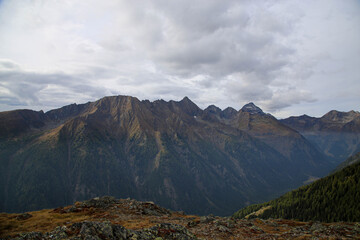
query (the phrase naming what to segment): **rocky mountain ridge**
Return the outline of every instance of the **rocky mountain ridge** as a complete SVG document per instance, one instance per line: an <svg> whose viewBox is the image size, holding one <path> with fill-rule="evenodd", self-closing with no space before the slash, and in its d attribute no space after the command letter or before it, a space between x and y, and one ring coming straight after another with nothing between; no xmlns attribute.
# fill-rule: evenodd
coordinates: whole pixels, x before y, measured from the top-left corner
<svg viewBox="0 0 360 240"><path fill-rule="evenodd" d="M332 110L320 118L310 117L306 115L295 117L290 117L286 119L280 120L280 122L296 130L300 133L329 158L333 162L337 165L354 154L360 151L360 112L355 111L343 112Z"/></svg>
<svg viewBox="0 0 360 240"><path fill-rule="evenodd" d="M304 115L297 117L291 117L281 120L282 123L292 126L295 129L301 132L314 131L322 131L345 132L355 132L360 133L359 121L360 123L360 112L354 111L345 112L341 112L333 110L318 118L314 117L310 117L306 115Z"/></svg>

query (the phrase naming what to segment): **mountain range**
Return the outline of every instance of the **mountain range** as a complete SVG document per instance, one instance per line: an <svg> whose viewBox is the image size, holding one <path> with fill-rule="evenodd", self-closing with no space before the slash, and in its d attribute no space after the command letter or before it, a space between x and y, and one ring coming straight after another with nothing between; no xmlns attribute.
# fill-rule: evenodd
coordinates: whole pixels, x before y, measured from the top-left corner
<svg viewBox="0 0 360 240"><path fill-rule="evenodd" d="M120 198L132 197L141 200L150 200L167 208L200 214L228 215L241 208L251 204L270 200L288 191L327 174L340 162L341 157L349 154L350 149L359 149L358 133L353 130L359 128L359 120L348 121L348 113L339 113L339 118L328 118L329 127L315 127L304 130L297 127L297 119L302 117L279 120L263 111L251 102L238 111L232 108L220 109L213 105L203 110L186 97L180 101L141 101L134 97L126 96L114 96L83 104L74 104L46 112L27 110L0 112L0 211L19 212L68 205L76 201L106 195L111 195ZM333 146L332 141L338 141L330 124L342 118L350 123L336 131L342 136L350 134L351 147L339 148L336 152L328 151L327 146ZM326 144L320 144L324 131L333 137L326 138ZM319 126L324 122L311 118Z"/></svg>
<svg viewBox="0 0 360 240"><path fill-rule="evenodd" d="M309 140L315 146L327 156L327 158L336 164L339 164L349 157L360 151L360 113L356 111L340 112L333 110L319 118L311 117L304 115L297 117L291 117L286 119L280 120L280 122L296 130Z"/></svg>

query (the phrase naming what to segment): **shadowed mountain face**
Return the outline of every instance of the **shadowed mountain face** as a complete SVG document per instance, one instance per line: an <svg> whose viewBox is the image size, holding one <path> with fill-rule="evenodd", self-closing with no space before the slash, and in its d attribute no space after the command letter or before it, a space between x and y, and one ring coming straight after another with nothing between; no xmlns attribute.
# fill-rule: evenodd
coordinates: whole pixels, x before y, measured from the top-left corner
<svg viewBox="0 0 360 240"><path fill-rule="evenodd" d="M141 200L151 200L163 206L176 210L182 210L192 213L225 215L251 203L268 200L292 188L299 186L310 177L318 177L327 173L331 166L324 160L323 156L295 131L283 125L273 117L264 113L254 105L245 107L239 111L229 108L222 111L213 105L203 111L187 98L179 102L158 100L154 102L140 101L136 98L125 96L103 98L95 102L78 105L74 104L50 111L46 113L27 110L19 110L0 113L0 165L0 211L16 212L67 205L76 201L103 195L112 195L119 198L131 197Z"/></svg>
<svg viewBox="0 0 360 240"><path fill-rule="evenodd" d="M355 153L360 151L360 113L355 111L345 112L340 112L333 110L323 116L324 117L318 118L310 117L305 115L297 117L291 117L280 121L284 124L298 131L311 142L321 151L337 165Z"/></svg>

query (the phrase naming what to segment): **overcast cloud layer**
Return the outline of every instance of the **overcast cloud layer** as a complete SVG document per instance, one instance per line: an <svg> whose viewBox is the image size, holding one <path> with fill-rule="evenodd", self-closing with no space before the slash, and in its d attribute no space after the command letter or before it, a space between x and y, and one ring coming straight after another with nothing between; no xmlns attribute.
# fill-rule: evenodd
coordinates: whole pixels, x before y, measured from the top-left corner
<svg viewBox="0 0 360 240"><path fill-rule="evenodd" d="M360 94L360 2L356 0L282 1L246 1L185 0L179 1L157 0L152 1L88 0L1 0L0 5L0 111L23 108L48 110L72 103L82 103L110 95L129 95L144 99L180 100L186 95L202 108L214 104L222 108L230 106L238 109L250 101L278 117L306 114L320 116L333 109L342 111L359 110Z"/></svg>

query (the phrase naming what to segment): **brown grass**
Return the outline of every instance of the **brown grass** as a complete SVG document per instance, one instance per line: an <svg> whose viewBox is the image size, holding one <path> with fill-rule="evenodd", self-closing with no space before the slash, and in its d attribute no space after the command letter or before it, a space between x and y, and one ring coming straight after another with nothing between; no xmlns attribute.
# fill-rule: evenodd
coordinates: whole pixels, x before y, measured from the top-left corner
<svg viewBox="0 0 360 240"><path fill-rule="evenodd" d="M28 212L33 216L25 220L19 220L16 218L19 214L0 213L0 237L13 236L23 232L30 232L35 231L44 233L52 231L58 226L71 226L73 223L85 221L109 221L114 224L119 224L129 229L136 230L152 227L159 223L166 222L172 222L181 224L181 221L176 219L195 219L199 220L199 216L185 215L175 213L171 216L167 216L165 215L160 217L141 215L134 215L131 210L124 208L119 204L116 211L92 208L85 208L78 212L64 213L64 210L69 209L70 206L64 208L52 209L46 209L38 211ZM75 205L79 205L79 203L75 203Z"/></svg>
<svg viewBox="0 0 360 240"><path fill-rule="evenodd" d="M19 220L15 218L20 214L14 214L0 213L0 237L8 236L12 236L18 234L18 233L35 231L40 232L45 232L52 231L55 227L65 225L71 225L72 223L84 221L89 219L87 212L69 213L60 214L48 209L34 212L29 212L32 216L31 218L24 220Z"/></svg>

